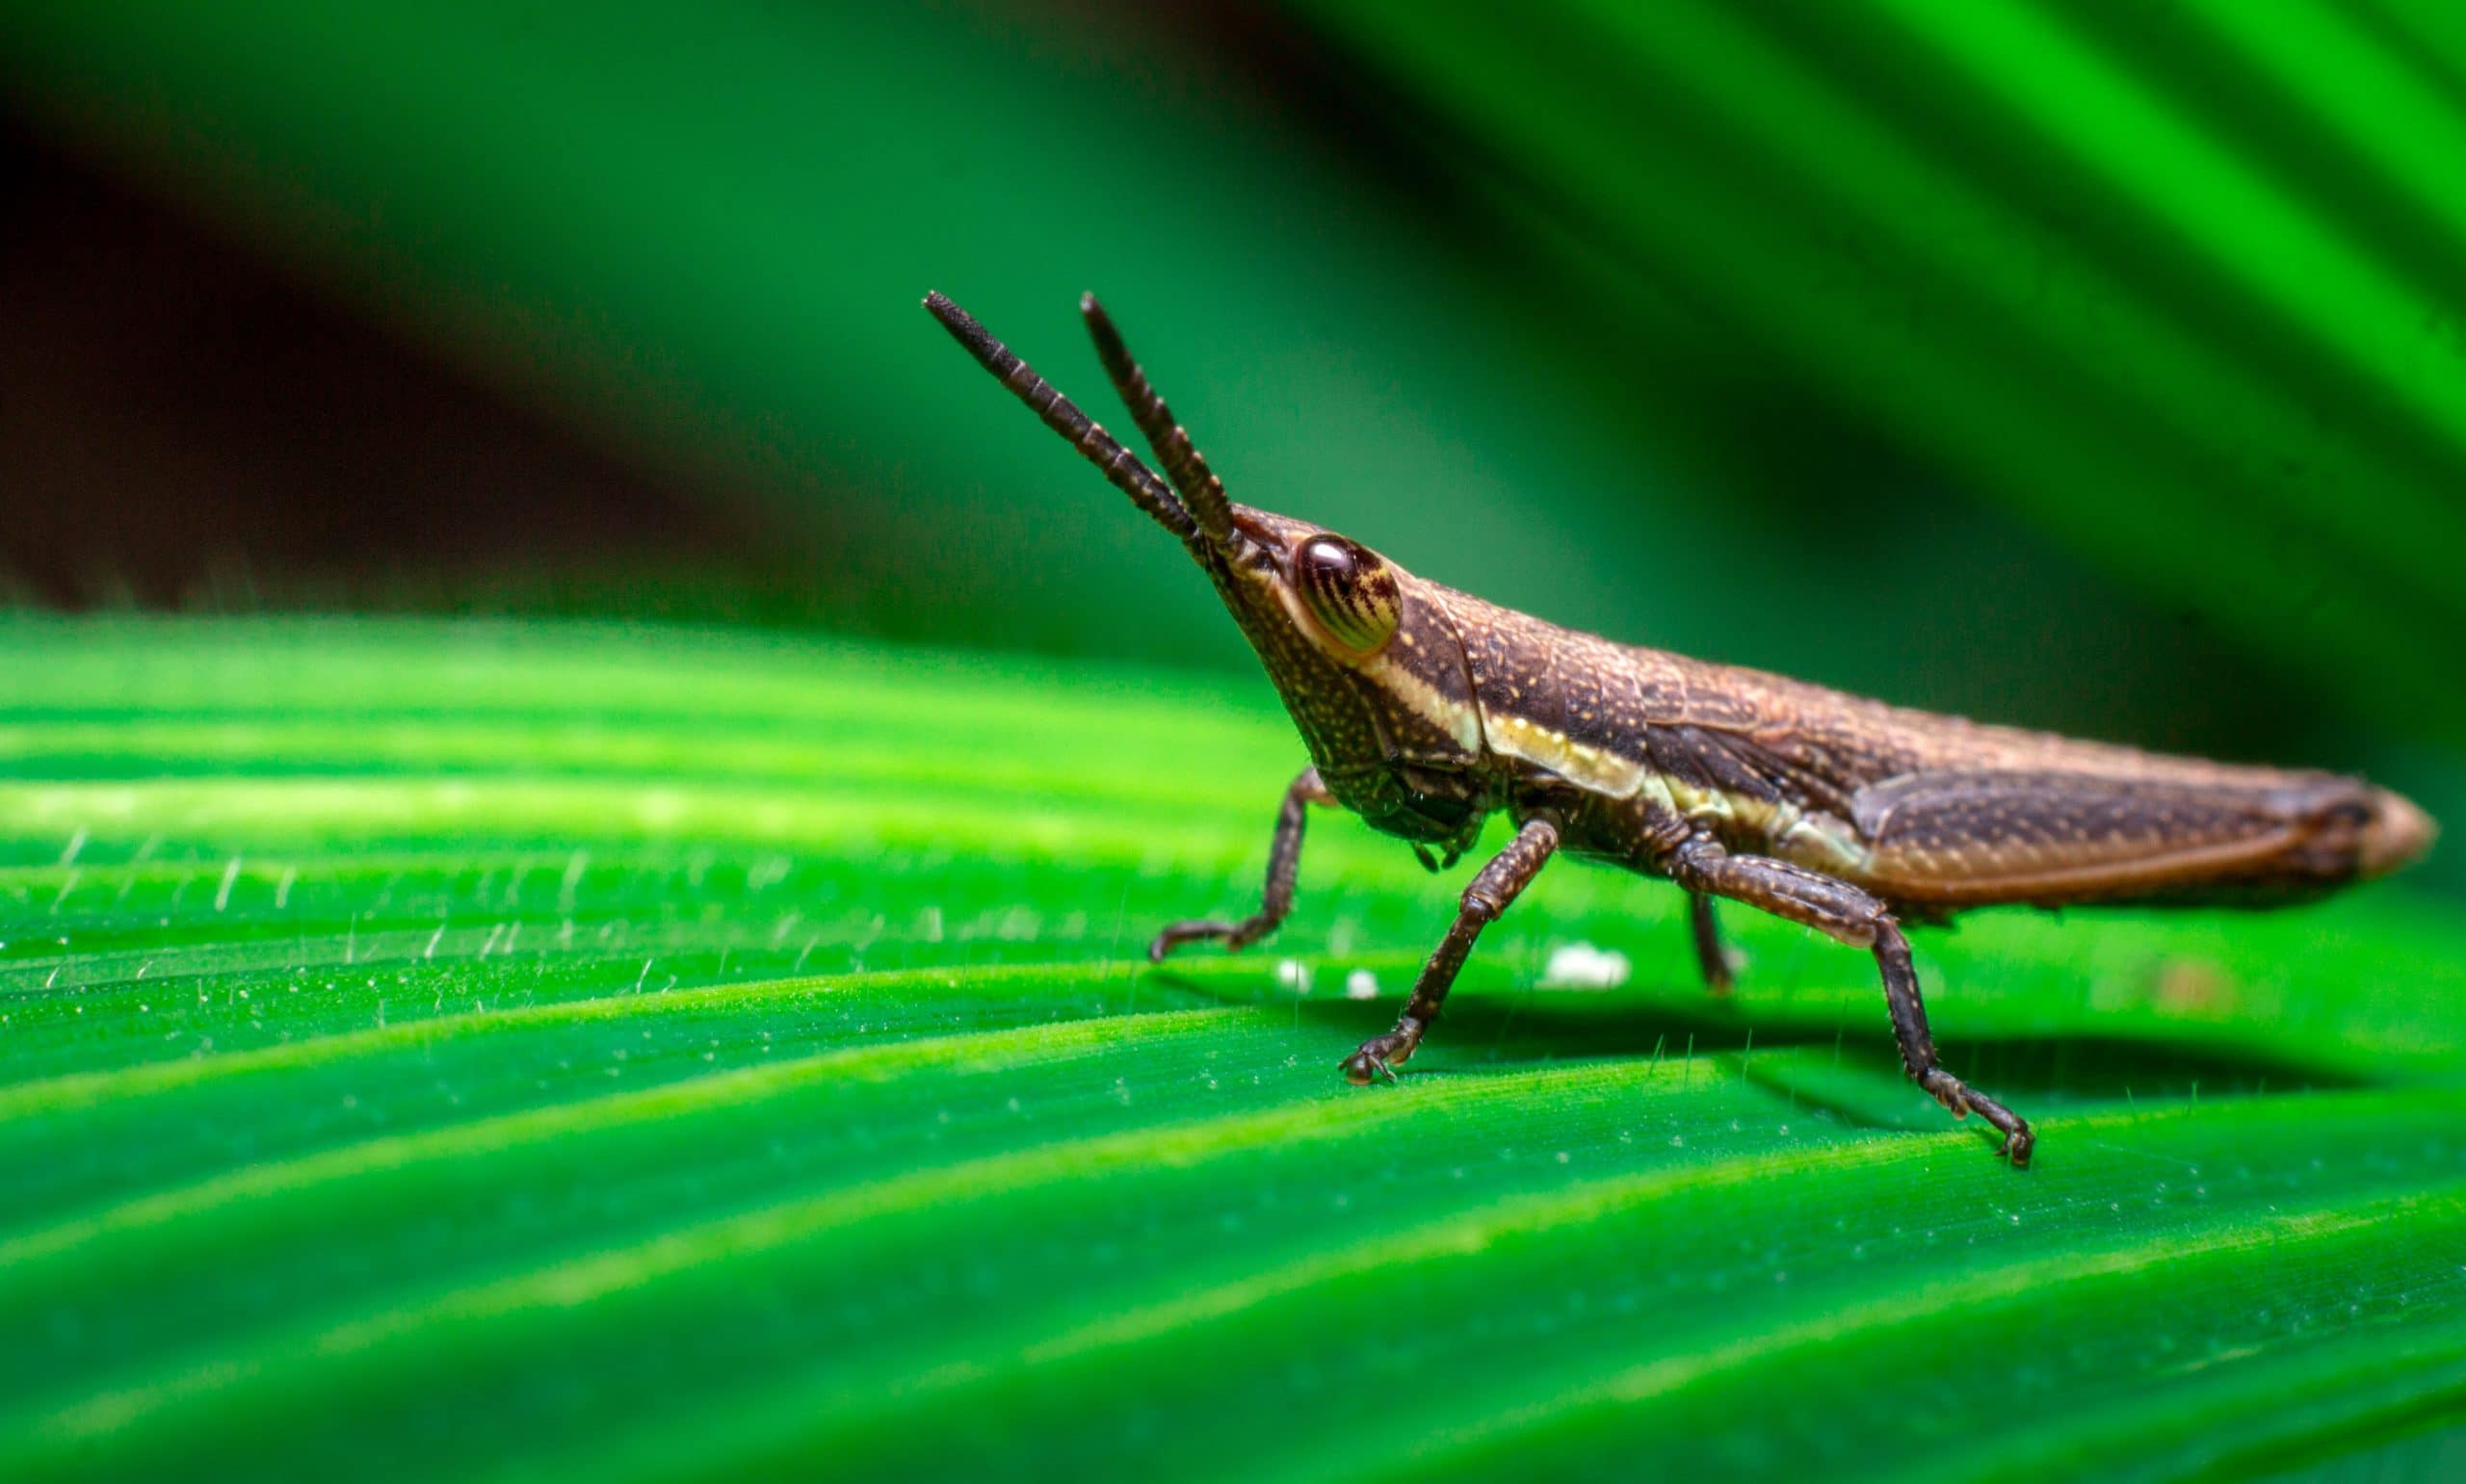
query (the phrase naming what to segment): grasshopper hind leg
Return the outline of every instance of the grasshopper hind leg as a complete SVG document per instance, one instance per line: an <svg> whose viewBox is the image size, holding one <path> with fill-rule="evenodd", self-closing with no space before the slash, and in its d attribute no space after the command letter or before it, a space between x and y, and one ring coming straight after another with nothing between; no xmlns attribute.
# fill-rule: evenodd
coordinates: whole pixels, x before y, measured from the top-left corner
<svg viewBox="0 0 2466 1484"><path fill-rule="evenodd" d="M2002 1151L2017 1168L2028 1165L2035 1139L2027 1122L1995 1098L1969 1086L1942 1066L1932 1040L1905 936L1886 902L1854 886L1774 859L1730 855L1714 840L1696 838L1679 846L1669 861L1672 876L1698 898L1723 896L1820 930L1841 942L1870 949L1877 962L1899 1048L1908 1076L1957 1118L1975 1111L2003 1134Z"/></svg>
<svg viewBox="0 0 2466 1484"><path fill-rule="evenodd" d="M1994 1098L1969 1086L1941 1066L1932 1042L1906 939L1897 923L1888 914L1876 920L1873 949L1881 970L1891 1017L1907 1074L1957 1118L1973 1110L2005 1135L2001 1151L2018 1167L2028 1166L2035 1137L2026 1121Z"/></svg>

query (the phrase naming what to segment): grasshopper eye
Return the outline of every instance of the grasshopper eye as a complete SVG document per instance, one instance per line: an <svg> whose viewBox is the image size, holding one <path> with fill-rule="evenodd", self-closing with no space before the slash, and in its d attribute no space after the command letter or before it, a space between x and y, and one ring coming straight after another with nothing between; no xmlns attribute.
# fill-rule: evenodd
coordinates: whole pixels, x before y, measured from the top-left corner
<svg viewBox="0 0 2466 1484"><path fill-rule="evenodd" d="M1400 596L1394 575L1380 558L1360 545L1338 536L1323 534L1310 537L1296 551L1293 560L1294 579L1306 605L1327 634L1341 645L1364 657L1381 650L1397 632L1401 619Z"/></svg>

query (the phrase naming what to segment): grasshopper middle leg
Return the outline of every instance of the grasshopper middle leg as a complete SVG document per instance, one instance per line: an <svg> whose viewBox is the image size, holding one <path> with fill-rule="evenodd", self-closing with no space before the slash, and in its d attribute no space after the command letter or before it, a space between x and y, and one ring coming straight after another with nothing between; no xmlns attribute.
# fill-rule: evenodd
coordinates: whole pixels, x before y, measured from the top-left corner
<svg viewBox="0 0 2466 1484"><path fill-rule="evenodd" d="M1483 926L1500 916L1540 871L1560 844L1560 830L1554 820L1537 815L1524 822L1515 839L1487 863L1461 894L1458 915L1415 982L1406 1009L1391 1031L1366 1041L1340 1065L1351 1082L1366 1084L1381 1074L1393 1078L1393 1067L1411 1056L1445 998Z"/></svg>
<svg viewBox="0 0 2466 1484"><path fill-rule="evenodd" d="M1270 852L1261 908L1241 922L1187 921L1167 924L1152 941L1147 951L1151 961L1160 962L1184 942L1220 938L1229 950L1238 950L1272 932L1291 912L1308 806L1333 806L1337 803L1313 767L1304 768L1288 788L1280 809Z"/></svg>
<svg viewBox="0 0 2466 1484"><path fill-rule="evenodd" d="M1842 942L1871 949L1880 969L1897 1040L1908 1076L1958 1118L1974 1110L2005 1135L2002 1150L2017 1167L2028 1164L2034 1137L2027 1123L1994 1098L1968 1086L1941 1066L1928 1027L1906 939L1885 903L1858 887L1779 861L1754 856L1729 856L1718 843L1698 837L1679 846L1669 864L1673 877L1690 891L1732 898L1818 929Z"/></svg>
<svg viewBox="0 0 2466 1484"><path fill-rule="evenodd" d="M1689 896L1691 934L1704 982L1714 995L1726 995L1734 988L1736 966L1722 941L1713 898L1704 893L1690 891Z"/></svg>

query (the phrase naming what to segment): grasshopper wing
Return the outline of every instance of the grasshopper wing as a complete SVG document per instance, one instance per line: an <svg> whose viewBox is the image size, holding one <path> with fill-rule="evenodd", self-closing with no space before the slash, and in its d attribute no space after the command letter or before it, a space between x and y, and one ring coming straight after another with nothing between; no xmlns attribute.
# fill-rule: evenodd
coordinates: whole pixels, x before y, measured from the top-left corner
<svg viewBox="0 0 2466 1484"><path fill-rule="evenodd" d="M2356 781L2326 775L2289 775L2262 783L2171 781L2062 772L1988 770L1911 773L1861 789L1852 801L1852 819L1871 854L1861 884L1895 901L1940 906L2197 898L2250 900L2313 895L2359 874L2368 832L2378 815L2377 791Z"/></svg>

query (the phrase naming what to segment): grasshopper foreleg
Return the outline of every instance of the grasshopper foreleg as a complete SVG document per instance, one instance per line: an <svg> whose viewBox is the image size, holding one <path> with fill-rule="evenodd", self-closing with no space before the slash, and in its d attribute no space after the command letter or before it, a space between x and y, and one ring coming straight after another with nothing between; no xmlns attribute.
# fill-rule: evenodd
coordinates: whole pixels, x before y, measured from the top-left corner
<svg viewBox="0 0 2466 1484"><path fill-rule="evenodd" d="M1460 896L1459 913L1415 982L1406 1009L1391 1031L1365 1042L1340 1065L1351 1082L1366 1084L1381 1074L1393 1078L1393 1067L1410 1057L1437 1012L1482 928L1506 910L1541 870L1559 845L1560 831L1554 820L1538 816L1525 821L1514 840L1484 866Z"/></svg>
<svg viewBox="0 0 2466 1484"><path fill-rule="evenodd" d="M1898 1044L1908 1075L1958 1118L1974 1110L2004 1134L2003 1151L2017 1167L2027 1165L2034 1140L2027 1122L1989 1096L1969 1087L1941 1066L1928 1028L1905 936L1884 901L1851 885L1774 859L1728 855L1717 842L1698 837L1680 846L1669 861L1672 877L1691 892L1729 898L1826 933L1841 942L1870 949L1878 962Z"/></svg>
<svg viewBox="0 0 2466 1484"><path fill-rule="evenodd" d="M1184 942L1221 938L1229 950L1238 950L1272 933L1290 913L1309 805L1334 806L1337 801L1321 781L1316 767L1305 768L1288 788L1281 805L1271 848L1261 907L1256 913L1237 923L1218 921L1187 921L1165 926L1150 943L1147 956L1158 963Z"/></svg>

